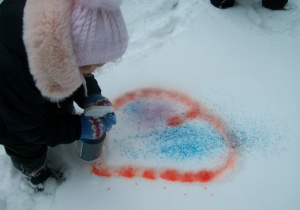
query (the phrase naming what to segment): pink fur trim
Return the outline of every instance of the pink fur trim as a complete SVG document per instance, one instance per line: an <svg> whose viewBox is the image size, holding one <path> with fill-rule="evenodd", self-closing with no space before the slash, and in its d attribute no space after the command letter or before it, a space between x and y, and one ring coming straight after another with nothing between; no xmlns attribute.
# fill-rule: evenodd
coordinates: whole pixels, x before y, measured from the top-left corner
<svg viewBox="0 0 300 210"><path fill-rule="evenodd" d="M109 11L110 10L114 10L119 9L119 8L121 4L122 0L75 0L75 3L78 4L82 5L82 6L90 8L101 8Z"/></svg>
<svg viewBox="0 0 300 210"><path fill-rule="evenodd" d="M29 61L30 70L35 80L36 85L43 95L51 101L54 102L60 101L69 96L82 84L82 82L78 66L74 52L71 33L71 17L73 0L27 0L24 12L24 33L23 37Z"/></svg>

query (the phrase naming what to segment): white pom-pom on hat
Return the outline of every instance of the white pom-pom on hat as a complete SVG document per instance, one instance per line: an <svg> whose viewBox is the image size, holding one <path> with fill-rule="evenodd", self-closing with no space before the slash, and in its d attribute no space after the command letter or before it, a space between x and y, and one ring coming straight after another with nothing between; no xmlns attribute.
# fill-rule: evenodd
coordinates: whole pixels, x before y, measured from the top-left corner
<svg viewBox="0 0 300 210"><path fill-rule="evenodd" d="M114 10L119 8L122 2L122 0L75 0L75 4L79 4L85 7L92 8L101 8L107 10Z"/></svg>

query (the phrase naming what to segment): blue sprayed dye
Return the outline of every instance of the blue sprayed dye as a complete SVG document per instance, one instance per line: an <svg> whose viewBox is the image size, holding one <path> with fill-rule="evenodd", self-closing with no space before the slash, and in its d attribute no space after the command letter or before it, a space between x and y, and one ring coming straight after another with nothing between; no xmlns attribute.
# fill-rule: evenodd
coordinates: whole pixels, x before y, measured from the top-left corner
<svg viewBox="0 0 300 210"><path fill-rule="evenodd" d="M197 126L189 124L184 125L176 127L168 127L163 131L164 135L160 136L160 138L155 139L154 144L158 144L160 151L161 155L167 158L175 158L180 160L184 160L194 158L200 159L204 156L212 155L214 149L226 148L226 144L221 136L210 126Z"/></svg>
<svg viewBox="0 0 300 210"><path fill-rule="evenodd" d="M154 156L158 159L168 159L181 160L196 159L200 160L205 157L213 156L217 155L222 151L226 150L227 146L226 142L214 128L208 124L201 122L203 123L188 123L184 125L175 127L171 127L165 126L162 131L156 130L146 134L142 134L140 133L133 136L128 136L128 139L123 143L132 145L132 144L136 143L142 144L142 147L137 150L123 150L122 152L125 156L129 156L134 159L138 159L141 158L146 160L149 159L149 156Z"/></svg>
<svg viewBox="0 0 300 210"><path fill-rule="evenodd" d="M125 112L120 111L123 113L126 120L131 122L131 124L126 123L125 125L126 129L132 130L120 144L121 152L123 157L128 157L135 160L140 159L148 160L152 158L163 160L168 160L172 159L176 161L183 161L191 159L195 159L200 160L204 158L211 157L222 154L228 149L228 146L217 130L208 123L200 120L195 120L189 121L182 125L173 127L165 125L165 117L176 114L182 114L184 105L167 100L155 99L139 99L126 105L126 106L122 108Z"/></svg>

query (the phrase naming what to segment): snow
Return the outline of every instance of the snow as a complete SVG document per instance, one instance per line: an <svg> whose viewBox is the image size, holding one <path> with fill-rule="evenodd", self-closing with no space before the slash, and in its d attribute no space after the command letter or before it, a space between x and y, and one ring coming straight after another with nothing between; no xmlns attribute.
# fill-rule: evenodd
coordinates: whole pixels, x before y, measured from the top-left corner
<svg viewBox="0 0 300 210"><path fill-rule="evenodd" d="M24 184L21 174L13 167L2 146L0 148L0 210L20 209L24 210L109 209L253 209L288 209L293 210L300 209L299 193L300 173L299 157L300 91L300 58L300 2L296 0L289 0L285 11L271 11L261 7L261 1L239 0L233 8L221 10L214 7L206 0L129 0L123 2L122 8L128 27L130 38L129 49L120 61L105 65L96 76L105 96L111 99L117 99L129 92L136 94L146 88L162 90L163 96L170 91L176 92L178 97L184 97L197 102L220 118L233 130L240 140L235 168L219 179L207 183L171 181L160 178L152 180L137 176L130 178L119 176L101 177L91 173L91 163L79 159L76 154L76 144L59 146L49 150L49 158L53 167L64 168L66 180L59 186L51 179L47 184L45 192L36 194ZM136 100L117 108L118 123L110 133L103 151L102 158L109 167L117 168L129 163L139 169L147 167L156 167L158 171L169 166L181 170L194 170L217 167L225 163L215 157L227 155L229 149L214 128L198 119L190 120L181 126L169 127L164 124L164 119L170 112L177 113L186 112L186 106L180 102L167 99L150 98ZM193 143L189 146L183 143L182 136L186 136ZM207 146L191 147L201 141ZM146 110L150 110L149 115L138 115ZM172 135L173 144L165 135ZM172 150L159 150L163 146Z"/></svg>

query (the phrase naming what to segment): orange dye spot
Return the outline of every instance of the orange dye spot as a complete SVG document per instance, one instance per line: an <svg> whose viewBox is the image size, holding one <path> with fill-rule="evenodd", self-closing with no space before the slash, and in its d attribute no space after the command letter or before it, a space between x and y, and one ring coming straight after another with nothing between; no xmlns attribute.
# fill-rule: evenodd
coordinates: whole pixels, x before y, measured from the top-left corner
<svg viewBox="0 0 300 210"><path fill-rule="evenodd" d="M160 177L163 179L171 181L178 181L180 177L180 174L175 170L167 170L161 174Z"/></svg>
<svg viewBox="0 0 300 210"><path fill-rule="evenodd" d="M124 170L120 170L119 175L125 177L129 178L133 178L135 175L135 170L131 167L129 167L127 168L122 169Z"/></svg>
<svg viewBox="0 0 300 210"><path fill-rule="evenodd" d="M175 116L168 118L166 124L169 126L173 126L173 127L182 125L184 123L185 119L181 116Z"/></svg>
<svg viewBox="0 0 300 210"><path fill-rule="evenodd" d="M107 177L111 177L112 175L104 169L103 168L99 168L93 167L92 169L92 173L96 174L95 175Z"/></svg>
<svg viewBox="0 0 300 210"><path fill-rule="evenodd" d="M200 115L200 110L198 109L194 109L190 111L186 114L186 117L194 119L195 118Z"/></svg>
<svg viewBox="0 0 300 210"><path fill-rule="evenodd" d="M153 170L149 169L150 170L145 170L142 176L143 177L147 179L155 180L156 179L155 172Z"/></svg>
<svg viewBox="0 0 300 210"><path fill-rule="evenodd" d="M194 182L194 174L192 173L187 173L183 174L181 182L182 181L183 182L187 182L191 183Z"/></svg>
<svg viewBox="0 0 300 210"><path fill-rule="evenodd" d="M127 100L130 101L131 101L135 100L135 96L136 96L134 92L133 93L129 93L127 96Z"/></svg>
<svg viewBox="0 0 300 210"><path fill-rule="evenodd" d="M204 171L201 171L197 173L196 172L195 179L198 181L202 183L204 183L212 181L214 179L215 175L212 171L202 170Z"/></svg>

